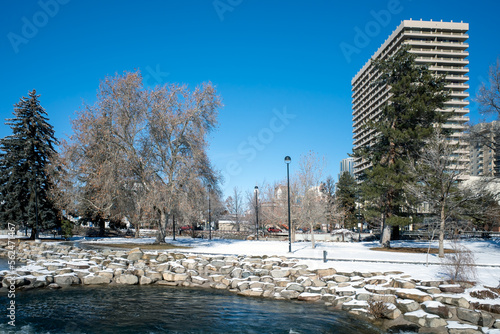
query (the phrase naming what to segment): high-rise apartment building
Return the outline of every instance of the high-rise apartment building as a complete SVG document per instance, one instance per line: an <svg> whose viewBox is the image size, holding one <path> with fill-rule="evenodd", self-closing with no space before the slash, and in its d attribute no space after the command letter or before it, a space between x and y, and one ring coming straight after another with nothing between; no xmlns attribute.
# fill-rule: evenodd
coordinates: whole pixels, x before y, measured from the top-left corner
<svg viewBox="0 0 500 334"><path fill-rule="evenodd" d="M350 175L354 177L354 158L350 157L342 160L341 159L340 166L340 172L338 176L339 180L340 178L340 176L345 172L349 173Z"/></svg>
<svg viewBox="0 0 500 334"><path fill-rule="evenodd" d="M468 80L467 39L468 23L429 21L404 20L382 45L373 56L372 59L384 59L390 57L403 45L409 45L411 53L416 54L416 64L427 64L432 72L438 75L445 75L447 83L445 88L450 90L450 100L446 102L442 112L452 113L452 116L444 126L452 130L449 138L450 142L460 143L460 147L455 153L459 155L461 164L465 170L469 159L469 149L467 144L459 142L466 127L468 108ZM375 141L376 132L363 129L362 125L367 121L378 118L382 108L389 98L389 87L381 87L372 84L380 74L374 68L370 59L352 80L353 130L353 143L354 149L369 145ZM357 177L363 170L369 167L368 163L358 158L354 162L354 173Z"/></svg>
<svg viewBox="0 0 500 334"><path fill-rule="evenodd" d="M490 123L481 123L474 126L472 132L475 134L471 142L470 151L470 176L487 176L500 177L500 121L494 121Z"/></svg>

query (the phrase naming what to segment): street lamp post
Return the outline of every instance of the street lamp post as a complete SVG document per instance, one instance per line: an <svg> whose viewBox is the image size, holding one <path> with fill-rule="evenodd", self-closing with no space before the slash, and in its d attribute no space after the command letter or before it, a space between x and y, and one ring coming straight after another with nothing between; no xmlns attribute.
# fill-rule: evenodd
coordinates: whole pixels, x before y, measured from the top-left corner
<svg viewBox="0 0 500 334"><path fill-rule="evenodd" d="M258 237L259 232L258 227L259 227L258 220L258 186L255 186L254 190L255 196L255 204L256 222L256 240L258 240L259 236Z"/></svg>
<svg viewBox="0 0 500 334"><path fill-rule="evenodd" d="M287 166L287 183L288 203L288 224L289 244L289 250L290 254L292 252L291 243L291 227L290 208L290 191L289 172L289 165L291 162L291 158L288 156L287 155L284 159L285 162Z"/></svg>
<svg viewBox="0 0 500 334"><path fill-rule="evenodd" d="M209 219L208 217L209 233L209 239L210 241L212 237L211 234L211 206L210 197L211 190L209 186L208 195L208 213Z"/></svg>

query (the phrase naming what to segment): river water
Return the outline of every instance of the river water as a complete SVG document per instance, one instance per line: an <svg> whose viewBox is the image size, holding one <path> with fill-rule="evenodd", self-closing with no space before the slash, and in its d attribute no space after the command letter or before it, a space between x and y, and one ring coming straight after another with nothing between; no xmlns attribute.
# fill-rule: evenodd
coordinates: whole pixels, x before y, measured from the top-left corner
<svg viewBox="0 0 500 334"><path fill-rule="evenodd" d="M344 312L327 310L322 304L243 297L224 291L204 289L192 289L151 285L153 286L135 286L71 287L58 290L42 289L16 292L15 302L17 307L15 328L8 325L6 316L1 316L0 332L21 333L255 333L284 333L288 334L317 333L373 334L382 332L369 323L357 319ZM9 300L5 291L0 297L0 304L5 314Z"/></svg>

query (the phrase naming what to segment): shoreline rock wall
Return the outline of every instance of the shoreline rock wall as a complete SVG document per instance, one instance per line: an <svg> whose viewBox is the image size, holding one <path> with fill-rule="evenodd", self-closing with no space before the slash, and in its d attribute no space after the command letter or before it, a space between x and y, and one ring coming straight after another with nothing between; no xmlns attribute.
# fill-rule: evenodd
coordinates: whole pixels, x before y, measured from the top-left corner
<svg viewBox="0 0 500 334"><path fill-rule="evenodd" d="M138 248L128 251L104 249L100 250L87 250L55 243L23 242L16 248L18 259L28 264L12 272L6 271L0 272L0 278L4 289L14 285L16 289L55 288L70 285L99 285L106 284L115 285L154 284L172 286L211 288L230 291L239 295L280 299L295 299L307 302L320 302L332 308L342 310L380 324L385 328L393 326L409 326L423 333L500 333L500 303L487 299L467 298L467 293L462 286L440 281L418 281L400 272L337 272L334 268L312 270L295 259L275 256L231 256L194 254L174 252L144 252Z"/></svg>

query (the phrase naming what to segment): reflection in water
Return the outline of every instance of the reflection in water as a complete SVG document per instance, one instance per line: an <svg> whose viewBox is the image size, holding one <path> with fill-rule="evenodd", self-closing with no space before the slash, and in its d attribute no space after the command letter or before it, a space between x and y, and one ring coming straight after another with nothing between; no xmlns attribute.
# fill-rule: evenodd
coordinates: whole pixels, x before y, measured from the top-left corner
<svg viewBox="0 0 500 334"><path fill-rule="evenodd" d="M55 291L46 289L18 292L16 296L17 313L16 324L16 332L37 333L288 333L321 333L372 334L381 332L370 324L356 319L343 312L328 311L323 305L297 302L242 297L226 292L210 290L176 288L161 286L128 286L108 287L73 287ZM6 296L0 296L0 305L5 305L8 301ZM0 330L10 328L1 323Z"/></svg>

